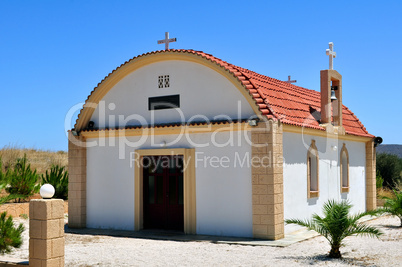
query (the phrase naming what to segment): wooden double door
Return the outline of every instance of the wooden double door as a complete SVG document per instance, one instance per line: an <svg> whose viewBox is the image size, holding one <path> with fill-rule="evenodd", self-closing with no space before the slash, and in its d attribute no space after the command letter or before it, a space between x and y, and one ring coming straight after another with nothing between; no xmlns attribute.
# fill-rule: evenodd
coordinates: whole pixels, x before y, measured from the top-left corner
<svg viewBox="0 0 402 267"><path fill-rule="evenodd" d="M179 156L147 156L143 158L143 193L144 229L159 229L183 231L184 229L184 217L183 194L183 157L178 155Z"/></svg>

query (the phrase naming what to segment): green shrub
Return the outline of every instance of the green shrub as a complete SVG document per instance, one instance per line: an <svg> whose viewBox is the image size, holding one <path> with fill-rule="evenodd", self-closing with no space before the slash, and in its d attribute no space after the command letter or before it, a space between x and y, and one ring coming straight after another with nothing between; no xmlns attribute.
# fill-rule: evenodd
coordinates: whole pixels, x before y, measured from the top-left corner
<svg viewBox="0 0 402 267"><path fill-rule="evenodd" d="M6 187L8 184L8 180L7 182L8 177L7 176L7 171L5 174L2 170L2 159L0 156L0 191ZM19 198L23 198L24 196L17 194L10 194L6 196L0 198L0 204L3 204L12 200L18 199Z"/></svg>
<svg viewBox="0 0 402 267"><path fill-rule="evenodd" d="M6 219L6 212L0 213L0 254L10 253L12 247L16 248L20 247L22 243L22 239L21 235L24 230L23 224L21 224L17 227L15 227L11 216ZM2 160L0 157L0 190L4 188L7 184L8 176L10 174L10 170L4 173L2 170ZM0 198L0 204L2 204L22 196L18 195L12 194L7 196Z"/></svg>
<svg viewBox="0 0 402 267"><path fill-rule="evenodd" d="M68 197L68 171L65 170L65 167L61 167L58 165L53 165L50 170L50 174L47 169L45 175L42 175L42 185L47 183L52 185L55 189L55 193L54 198L60 198L66 200Z"/></svg>
<svg viewBox="0 0 402 267"><path fill-rule="evenodd" d="M401 175L402 167L402 163L401 159L397 156L392 154L381 153L377 153L376 158L376 167L379 172L381 176L384 180L383 185L389 188L390 189L395 189L401 181L402 179Z"/></svg>
<svg viewBox="0 0 402 267"><path fill-rule="evenodd" d="M24 230L24 228L23 224L19 224L19 227L15 227L11 216L10 215L7 219L6 216L6 212L4 212L0 214L0 254L3 254L11 252L11 247L18 248L22 245L22 239L21 235Z"/></svg>
<svg viewBox="0 0 402 267"><path fill-rule="evenodd" d="M323 209L324 218L314 213L311 220L304 220L294 219L284 220L288 224L295 224L306 227L310 230L313 230L326 238L329 242L331 246L331 249L329 253L329 257L334 258L341 258L341 254L340 249L343 245L343 239L349 236L356 235L366 235L374 237L378 237L383 234L376 228L357 221L365 215L373 215L379 213L378 211L370 211L364 212L354 215L348 215L352 206L349 202L344 200L340 202L336 202L335 200L330 200L324 204Z"/></svg>
<svg viewBox="0 0 402 267"><path fill-rule="evenodd" d="M5 175L5 178L8 184L6 191L11 195L19 195L18 202L31 196L39 191L40 186L38 183L37 185L39 176L36 172L36 170L31 170L31 165L27 163L27 159L25 154L24 157L17 159L17 163L14 165L12 170L8 169Z"/></svg>

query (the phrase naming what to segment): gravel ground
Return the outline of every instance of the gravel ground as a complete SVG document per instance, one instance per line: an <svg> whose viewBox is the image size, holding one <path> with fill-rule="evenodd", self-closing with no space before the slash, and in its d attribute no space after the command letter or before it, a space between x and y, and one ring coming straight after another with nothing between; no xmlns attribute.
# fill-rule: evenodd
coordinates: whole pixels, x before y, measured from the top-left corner
<svg viewBox="0 0 402 267"><path fill-rule="evenodd" d="M246 246L209 243L211 242L180 242L118 237L66 234L65 262L67 266L189 266L294 266L316 265L321 266L402 266L402 228L398 228L400 222L397 217L384 216L368 222L370 224L378 227L385 233L379 239L366 237L350 237L345 240L346 246L341 249L343 259L337 260L326 258L330 246L324 238L320 236L282 248L278 247ZM27 229L24 233L24 243L21 248L8 255L10 257L28 259L28 233ZM28 227L28 220L17 219L22 222Z"/></svg>

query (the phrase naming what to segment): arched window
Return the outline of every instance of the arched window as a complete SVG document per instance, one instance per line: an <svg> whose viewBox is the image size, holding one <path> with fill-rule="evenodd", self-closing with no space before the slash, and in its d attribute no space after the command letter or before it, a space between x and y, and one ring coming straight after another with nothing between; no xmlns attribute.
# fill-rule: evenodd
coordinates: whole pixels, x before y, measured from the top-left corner
<svg viewBox="0 0 402 267"><path fill-rule="evenodd" d="M345 144L344 143L340 153L340 179L341 189L341 193L349 192L349 158L348 151Z"/></svg>
<svg viewBox="0 0 402 267"><path fill-rule="evenodd" d="M307 157L307 184L308 198L312 198L320 196L319 195L319 163L318 152L317 148L315 144L315 140L312 140L310 147L308 150Z"/></svg>

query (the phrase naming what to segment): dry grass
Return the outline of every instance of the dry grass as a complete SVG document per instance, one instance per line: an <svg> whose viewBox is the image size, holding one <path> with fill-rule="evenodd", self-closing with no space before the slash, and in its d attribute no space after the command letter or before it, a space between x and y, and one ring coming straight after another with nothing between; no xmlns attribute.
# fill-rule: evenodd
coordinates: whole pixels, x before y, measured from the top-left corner
<svg viewBox="0 0 402 267"><path fill-rule="evenodd" d="M0 149L0 157L3 163L3 171L13 166L18 158L22 158L26 154L28 161L31 165L31 169L36 169L38 174L44 174L51 166L56 164L60 166L66 166L67 169L68 161L68 156L67 152L63 151L59 151L55 152L51 151L45 151L37 149L29 148L23 148L16 146L6 146Z"/></svg>
<svg viewBox="0 0 402 267"><path fill-rule="evenodd" d="M377 189L377 198L381 199L382 197L386 197L393 198L395 195L393 191L387 188L384 187L382 188Z"/></svg>
<svg viewBox="0 0 402 267"><path fill-rule="evenodd" d="M47 151L31 148L22 148L16 145L12 146L5 146L0 149L0 158L2 161L2 172L13 166L16 162L18 158L24 157L24 153L27 157L28 163L32 164L31 165L31 169L36 169L39 175L45 174L46 170L50 170L51 166L54 165L64 166L68 169L68 156L67 152L63 151L54 152L52 151ZM0 198L8 195L3 188L0 192ZM38 194L37 194L27 200L34 198L39 198Z"/></svg>
<svg viewBox="0 0 402 267"><path fill-rule="evenodd" d="M381 188L377 188L377 206L382 207L386 201L384 198L384 197L391 198L391 199L395 197L395 195L394 191L385 187ZM402 191L402 184L400 184L396 187L396 191Z"/></svg>

